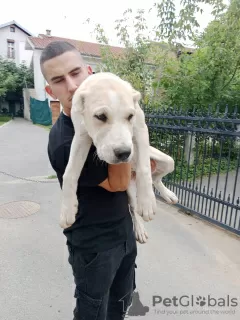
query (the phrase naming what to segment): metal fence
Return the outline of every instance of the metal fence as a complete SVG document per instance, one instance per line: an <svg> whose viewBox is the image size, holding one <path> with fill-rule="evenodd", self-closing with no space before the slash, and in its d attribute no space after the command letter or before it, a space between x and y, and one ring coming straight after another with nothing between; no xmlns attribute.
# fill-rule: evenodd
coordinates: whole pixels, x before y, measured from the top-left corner
<svg viewBox="0 0 240 320"><path fill-rule="evenodd" d="M172 156L175 161L175 171L163 178L165 185L177 195L179 199L179 203L177 205L187 212L194 213L205 219L240 235L240 134L240 117L239 110L236 106L235 111L229 112L227 106L224 112L220 112L218 108L214 113L210 108L205 109L195 110L190 112L172 108L162 109L153 109L144 107L145 116L149 131L150 141L151 145Z"/></svg>

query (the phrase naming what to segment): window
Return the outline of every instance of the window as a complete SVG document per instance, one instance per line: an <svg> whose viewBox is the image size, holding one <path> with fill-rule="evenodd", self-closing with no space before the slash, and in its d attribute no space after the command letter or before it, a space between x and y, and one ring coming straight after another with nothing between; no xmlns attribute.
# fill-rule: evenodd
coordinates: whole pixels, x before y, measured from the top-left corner
<svg viewBox="0 0 240 320"><path fill-rule="evenodd" d="M15 32L15 27L14 26L10 26L10 32Z"/></svg>
<svg viewBox="0 0 240 320"><path fill-rule="evenodd" d="M8 50L8 58L14 59L15 57L15 51L14 40L7 40Z"/></svg>

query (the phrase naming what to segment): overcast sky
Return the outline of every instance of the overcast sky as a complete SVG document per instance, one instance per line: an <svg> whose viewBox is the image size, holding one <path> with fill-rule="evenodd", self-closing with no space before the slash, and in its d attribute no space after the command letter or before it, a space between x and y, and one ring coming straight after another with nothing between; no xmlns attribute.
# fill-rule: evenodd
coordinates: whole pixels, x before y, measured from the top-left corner
<svg viewBox="0 0 240 320"><path fill-rule="evenodd" d="M68 0L62 1L66 5L60 6L60 1L42 0L35 2L27 0L14 0L10 1L5 1L0 11L0 25L12 20L16 21L30 32L37 36L40 33L45 33L47 29L51 29L52 35L59 36L86 41L96 42L94 35L90 33L93 31L93 24L88 25L83 23L88 18L97 23L101 23L107 31L107 35L112 40L112 44L118 44L115 36L114 25L114 21L122 17L122 13L129 7L135 11L139 8L147 10L152 6L155 1L149 0L101 0ZM205 13L201 16L199 20L202 29L206 27L211 18L209 7L204 7ZM154 26L157 22L156 15L151 14L148 18L149 26ZM181 0L176 0L177 6Z"/></svg>

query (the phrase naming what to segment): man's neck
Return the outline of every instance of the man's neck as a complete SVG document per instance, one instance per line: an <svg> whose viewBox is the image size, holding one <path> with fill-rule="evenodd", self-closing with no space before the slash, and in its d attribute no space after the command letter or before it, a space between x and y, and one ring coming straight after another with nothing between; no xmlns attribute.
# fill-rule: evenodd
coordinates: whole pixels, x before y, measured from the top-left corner
<svg viewBox="0 0 240 320"><path fill-rule="evenodd" d="M62 109L63 114L69 117L71 117L71 115L70 110L67 110L63 108L63 111Z"/></svg>
<svg viewBox="0 0 240 320"><path fill-rule="evenodd" d="M62 111L65 116L69 117L70 116L63 111L65 110Z"/></svg>

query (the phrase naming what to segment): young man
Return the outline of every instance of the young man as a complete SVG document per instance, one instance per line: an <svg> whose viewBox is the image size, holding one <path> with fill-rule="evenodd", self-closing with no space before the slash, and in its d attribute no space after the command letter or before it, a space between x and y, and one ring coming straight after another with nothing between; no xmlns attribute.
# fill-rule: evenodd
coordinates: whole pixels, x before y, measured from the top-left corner
<svg viewBox="0 0 240 320"><path fill-rule="evenodd" d="M131 302L132 294L135 288L135 273L137 249L131 216L129 212L128 199L126 191L131 178L131 164L108 165L99 160L96 154L96 148L92 145L79 180L77 193L79 202L79 210L74 224L63 231L67 239L67 244L69 251L69 262L72 267L76 287L75 291L76 305L74 312L74 320L123 320L127 308ZM50 43L43 51L40 59L42 73L49 84L46 88L47 93L53 97L58 99L63 107L63 111L49 133L48 153L50 162L57 175L61 188L62 186L63 175L69 159L71 145L74 134L74 129L70 113L74 92L85 79L92 74L91 68L85 64L78 50L67 42L58 41Z"/></svg>

